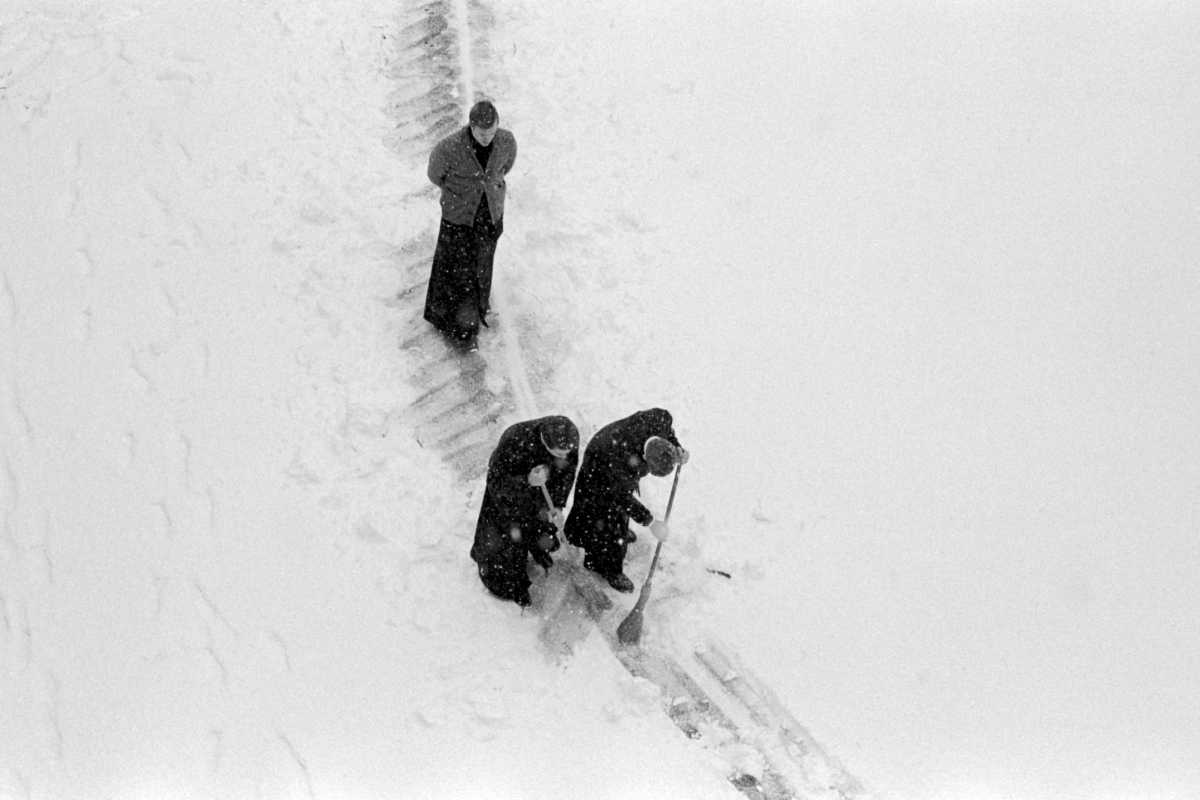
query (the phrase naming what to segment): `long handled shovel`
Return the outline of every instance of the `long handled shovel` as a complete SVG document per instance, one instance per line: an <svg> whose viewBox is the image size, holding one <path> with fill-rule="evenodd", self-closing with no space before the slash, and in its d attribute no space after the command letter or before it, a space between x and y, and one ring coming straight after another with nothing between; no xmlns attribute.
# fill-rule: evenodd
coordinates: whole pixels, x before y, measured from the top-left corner
<svg viewBox="0 0 1200 800"><path fill-rule="evenodd" d="M561 514L560 510L555 505L551 497L545 484L541 484L539 488L546 502L548 511L552 515L556 513ZM561 537L563 534L563 526L561 519L555 522L555 526L557 530L557 534ZM539 562L548 573L549 565L543 563Z"/></svg>
<svg viewBox="0 0 1200 800"><path fill-rule="evenodd" d="M547 505L549 511L554 512L561 511L555 505L551 497L545 484L541 484L540 488ZM563 525L555 523L560 535L563 533Z"/></svg>
<svg viewBox="0 0 1200 800"><path fill-rule="evenodd" d="M618 627L617 634L619 642L624 645L637 644L640 640L643 624L643 612L651 594L652 580L658 561L663 542L659 541L656 546L648 574L634 607ZM663 519L664 523L668 521L674 501L682 464L678 464L676 471L666 511Z"/></svg>

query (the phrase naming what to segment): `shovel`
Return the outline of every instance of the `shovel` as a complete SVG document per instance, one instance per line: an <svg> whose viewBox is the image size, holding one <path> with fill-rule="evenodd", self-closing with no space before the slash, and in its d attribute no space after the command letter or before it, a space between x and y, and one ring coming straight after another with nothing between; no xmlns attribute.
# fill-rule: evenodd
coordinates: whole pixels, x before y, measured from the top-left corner
<svg viewBox="0 0 1200 800"><path fill-rule="evenodd" d="M617 636L620 643L624 645L637 644L640 640L643 624L643 613L650 596L652 587L652 580L658 561L663 542L659 541L656 546L648 574L634 607L618 627ZM674 479L666 511L663 519L664 523L668 521L674 501L682 463L676 467Z"/></svg>

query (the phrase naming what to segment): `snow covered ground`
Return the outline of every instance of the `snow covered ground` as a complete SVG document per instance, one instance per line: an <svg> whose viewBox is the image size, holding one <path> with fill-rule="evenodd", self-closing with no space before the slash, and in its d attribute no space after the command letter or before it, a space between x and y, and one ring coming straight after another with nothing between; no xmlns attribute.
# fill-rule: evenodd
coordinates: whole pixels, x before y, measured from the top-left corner
<svg viewBox="0 0 1200 800"><path fill-rule="evenodd" d="M502 332L526 324L538 346L523 353L539 411L571 413L585 433L641 407L665 405L690 451L649 624L718 631L840 761L883 798L1182 798L1200 795L1200 534L1200 305L1199 10L1158 2L1117 11L1067 5L942 7L767 3L550 4L525 0L491 6L475 85L493 95L521 147L496 268ZM413 310L394 301L406 263L438 222L419 153L389 139L398 3L335 0L314 4L8 0L0 23L0 798L193 797L737 797L717 759L678 734L651 693L592 638L564 665L540 651L535 616L486 596L466 555L479 499L407 427L412 361L396 344ZM631 552L629 574L640 581L652 548L644 539ZM512 355L499 332L480 345L498 363ZM647 482L648 503L661 509L667 482Z"/></svg>

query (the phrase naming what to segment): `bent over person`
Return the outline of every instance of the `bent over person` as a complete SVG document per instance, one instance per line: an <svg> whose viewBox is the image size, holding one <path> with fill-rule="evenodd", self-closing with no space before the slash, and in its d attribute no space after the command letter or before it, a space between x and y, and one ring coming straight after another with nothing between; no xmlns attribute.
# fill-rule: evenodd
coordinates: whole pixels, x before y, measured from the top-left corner
<svg viewBox="0 0 1200 800"><path fill-rule="evenodd" d="M613 588L623 592L631 592L634 585L622 570L628 544L637 538L629 528L630 519L647 527L656 520L653 515L635 496L639 490L640 480L648 474L663 477L669 475L676 465L687 460L688 454L680 445L673 430L671 414L663 409L656 408L638 412L609 424L599 430L587 445L578 478L573 505L565 526L567 541L586 550L584 566L602 576Z"/></svg>
<svg viewBox="0 0 1200 800"><path fill-rule="evenodd" d="M565 416L549 416L512 425L504 431L489 461L485 492L470 555L477 562L481 581L493 595L526 606L530 605L528 567L530 556L547 571L554 564L550 554L560 547L557 534L563 524L562 511L573 486L578 459L579 433L573 422Z"/></svg>
<svg viewBox="0 0 1200 800"><path fill-rule="evenodd" d="M424 318L457 344L473 350L480 324L486 325L486 315L489 310L494 255L498 239L502 234L507 175L515 163L517 148L513 133L499 128L498 112L492 102L484 100L475 104L470 111L468 125L438 142L430 156L427 173L430 181L440 189L441 222L427 290Z"/></svg>

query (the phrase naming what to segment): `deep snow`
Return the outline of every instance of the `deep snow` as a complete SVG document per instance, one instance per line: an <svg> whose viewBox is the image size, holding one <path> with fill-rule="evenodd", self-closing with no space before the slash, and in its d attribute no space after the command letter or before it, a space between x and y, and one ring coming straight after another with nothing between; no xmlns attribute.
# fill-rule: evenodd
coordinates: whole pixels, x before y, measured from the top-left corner
<svg viewBox="0 0 1200 800"><path fill-rule="evenodd" d="M829 750L882 797L1181 798L1200 794L1200 636L1192 620L1200 593L1199 279L1198 11L1161 2L1129 8L689 3L604 3L567 8L529 1L494 6L475 78L521 143L496 275L502 329L535 331L524 361L540 410L571 413L585 432L649 404L670 407L693 457L682 483L653 613L662 631L718 630ZM0 643L0 797L468 797L736 797L713 756L689 744L594 638L564 667L539 652L535 618L485 596L466 557L479 494L414 442L403 411L415 392L397 338L413 311L393 299L437 219L420 152L387 146L396 5L338 0L303 9L286 3L13 2L0 9ZM639 580L652 548L641 542L629 570ZM482 344L485 358L507 358L499 333ZM648 502L663 507L666 485L647 482Z"/></svg>

